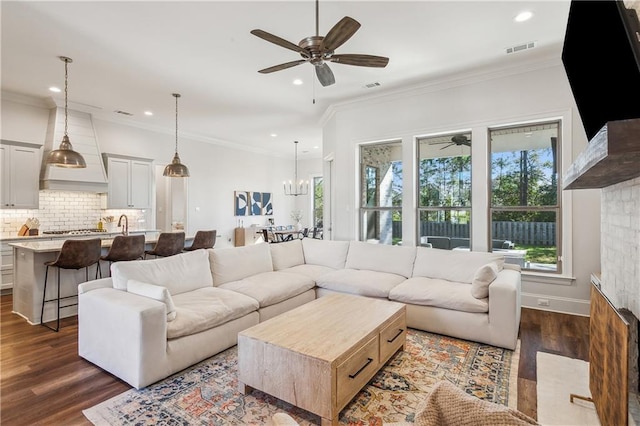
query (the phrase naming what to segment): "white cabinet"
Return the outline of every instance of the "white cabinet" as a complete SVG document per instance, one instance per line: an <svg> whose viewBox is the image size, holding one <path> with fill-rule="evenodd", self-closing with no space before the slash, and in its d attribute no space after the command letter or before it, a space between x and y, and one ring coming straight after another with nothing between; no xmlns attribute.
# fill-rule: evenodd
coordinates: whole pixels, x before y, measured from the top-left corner
<svg viewBox="0 0 640 426"><path fill-rule="evenodd" d="M1 178L2 176L2 187L0 195L0 208L7 209L38 209L39 205L39 177L40 173L41 149L38 145L18 143L8 143L3 140L0 146L0 164L2 167Z"/></svg>
<svg viewBox="0 0 640 426"><path fill-rule="evenodd" d="M112 209L126 209L130 208L141 209L147 209L152 207L152 199L153 165L152 160L146 159L128 157L110 154L103 154L103 156L108 176L108 185L107 208Z"/></svg>

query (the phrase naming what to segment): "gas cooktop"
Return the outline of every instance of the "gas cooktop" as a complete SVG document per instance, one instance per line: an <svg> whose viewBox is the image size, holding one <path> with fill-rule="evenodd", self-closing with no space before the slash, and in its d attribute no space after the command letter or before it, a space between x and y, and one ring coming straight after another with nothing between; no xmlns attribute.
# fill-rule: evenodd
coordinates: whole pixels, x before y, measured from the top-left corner
<svg viewBox="0 0 640 426"><path fill-rule="evenodd" d="M97 233L103 233L107 231L104 229L78 229L76 230L61 230L47 231L43 231L42 234L57 235L89 235Z"/></svg>

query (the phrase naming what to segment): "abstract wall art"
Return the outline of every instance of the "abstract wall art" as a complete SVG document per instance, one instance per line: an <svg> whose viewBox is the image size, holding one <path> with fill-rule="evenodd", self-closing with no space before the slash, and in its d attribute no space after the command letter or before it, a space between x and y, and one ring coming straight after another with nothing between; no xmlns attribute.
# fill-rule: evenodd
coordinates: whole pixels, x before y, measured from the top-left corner
<svg viewBox="0 0 640 426"><path fill-rule="evenodd" d="M250 216L273 215L272 197L272 193L266 192L238 191L234 191L234 216Z"/></svg>

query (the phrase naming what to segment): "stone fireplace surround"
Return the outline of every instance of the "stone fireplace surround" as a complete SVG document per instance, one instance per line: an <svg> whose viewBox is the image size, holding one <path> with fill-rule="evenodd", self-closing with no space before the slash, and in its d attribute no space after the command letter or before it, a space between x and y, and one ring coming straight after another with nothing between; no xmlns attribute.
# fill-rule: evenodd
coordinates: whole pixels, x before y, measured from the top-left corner
<svg viewBox="0 0 640 426"><path fill-rule="evenodd" d="M629 333L629 424L640 425L640 365L638 327L640 316L640 119L609 122L591 141L586 150L577 157L568 172L564 182L564 189L601 188L601 261L599 279L593 279L611 303L630 324Z"/></svg>

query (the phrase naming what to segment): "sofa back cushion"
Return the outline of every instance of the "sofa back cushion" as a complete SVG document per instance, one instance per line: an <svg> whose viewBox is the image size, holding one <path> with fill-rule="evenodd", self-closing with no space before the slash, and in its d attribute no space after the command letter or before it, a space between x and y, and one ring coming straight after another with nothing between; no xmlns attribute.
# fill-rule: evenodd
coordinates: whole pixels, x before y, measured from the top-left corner
<svg viewBox="0 0 640 426"><path fill-rule="evenodd" d="M411 277L416 253L416 247L411 247L393 246L355 241L351 241L350 244L345 267L351 269L357 269L391 273L407 277Z"/></svg>
<svg viewBox="0 0 640 426"><path fill-rule="evenodd" d="M272 259L269 244L256 244L248 246L232 248L216 249L209 249L209 254L214 287L225 283L239 280L260 273L273 271Z"/></svg>
<svg viewBox="0 0 640 426"><path fill-rule="evenodd" d="M111 267L113 284L114 288L126 290L128 281L133 280L165 287L169 290L170 294L174 295L204 287L211 287L213 283L210 267L208 253L202 249L191 252L153 260L137 261L125 261L113 263Z"/></svg>
<svg viewBox="0 0 640 426"><path fill-rule="evenodd" d="M269 244L273 265L273 269L277 271L280 270L285 269L304 264L305 262L302 245L302 240L298 239L276 244Z"/></svg>
<svg viewBox="0 0 640 426"><path fill-rule="evenodd" d="M349 241L344 241L324 240L309 238L304 238L302 242L305 264L324 266L336 269L344 269L349 247Z"/></svg>
<svg viewBox="0 0 640 426"><path fill-rule="evenodd" d="M489 262L495 262L499 270L502 270L504 263L504 255L496 253L445 250L430 248L418 247L415 262L413 269L413 277L425 277L463 283L472 283L477 270Z"/></svg>

